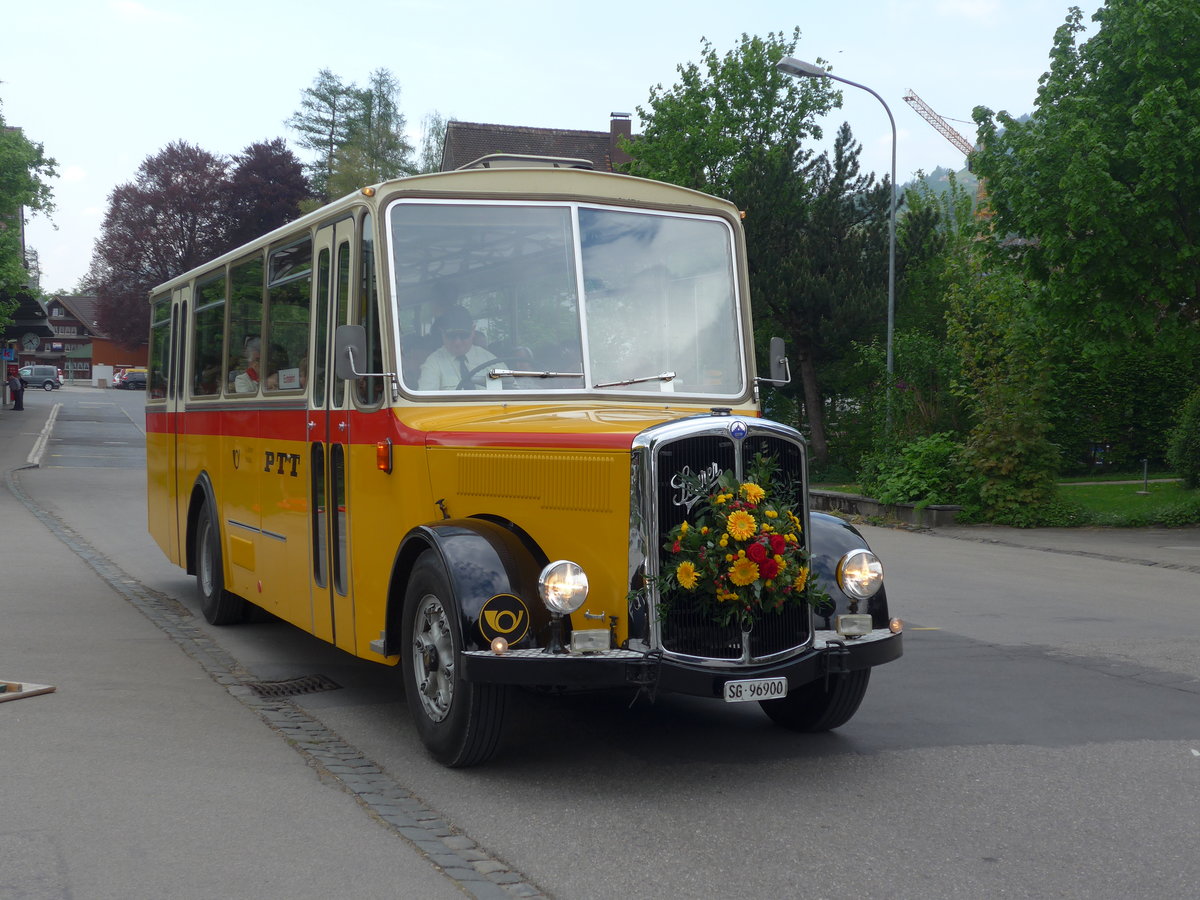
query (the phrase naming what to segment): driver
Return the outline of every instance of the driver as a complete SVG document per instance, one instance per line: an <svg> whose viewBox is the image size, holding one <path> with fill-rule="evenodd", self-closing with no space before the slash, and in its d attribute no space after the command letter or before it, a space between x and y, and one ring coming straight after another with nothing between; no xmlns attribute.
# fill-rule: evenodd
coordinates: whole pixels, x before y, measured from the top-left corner
<svg viewBox="0 0 1200 900"><path fill-rule="evenodd" d="M475 329L473 319L464 308L455 306L449 309L435 321L433 331L440 334L442 346L431 353L421 366L417 389L433 391L440 390L473 389L477 386L469 374L475 369L497 358L486 349L474 344Z"/></svg>

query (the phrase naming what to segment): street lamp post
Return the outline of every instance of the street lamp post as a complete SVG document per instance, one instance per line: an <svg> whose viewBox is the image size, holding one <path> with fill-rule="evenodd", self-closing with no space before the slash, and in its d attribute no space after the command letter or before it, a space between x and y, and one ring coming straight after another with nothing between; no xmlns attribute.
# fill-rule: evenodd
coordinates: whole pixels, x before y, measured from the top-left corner
<svg viewBox="0 0 1200 900"><path fill-rule="evenodd" d="M889 119L892 134L891 155L891 197L889 221L889 258L886 347L886 367L889 378L888 393L889 426L891 408L890 397L893 386L891 382L894 371L893 343L895 307L895 275L896 171L897 133L894 118L888 105L878 93L865 85L843 78L813 64L789 56L777 63L777 69L793 77L827 78L865 90L877 99L883 106Z"/></svg>

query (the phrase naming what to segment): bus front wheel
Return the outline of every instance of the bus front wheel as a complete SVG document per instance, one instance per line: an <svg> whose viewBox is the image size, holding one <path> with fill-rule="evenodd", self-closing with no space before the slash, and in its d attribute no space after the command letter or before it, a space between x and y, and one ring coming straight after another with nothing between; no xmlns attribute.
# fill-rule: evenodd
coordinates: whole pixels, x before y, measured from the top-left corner
<svg viewBox="0 0 1200 900"><path fill-rule="evenodd" d="M243 620L245 616L245 601L225 590L222 551L219 529L213 512L206 502L199 517L196 544L196 580L200 598L201 611L206 621L213 625L223 625L234 624Z"/></svg>
<svg viewBox="0 0 1200 900"><path fill-rule="evenodd" d="M760 705L766 714L778 725L797 732L820 732L832 730L848 722L856 712L867 690L871 669L866 668L845 673L832 674L790 691L783 699L760 701Z"/></svg>
<svg viewBox="0 0 1200 900"><path fill-rule="evenodd" d="M419 736L432 756L447 767L466 767L486 762L494 753L500 741L508 690L503 686L468 682L462 678L460 664L462 645L456 608L449 580L438 555L433 551L425 551L415 562L405 596L402 624L401 668L407 702Z"/></svg>

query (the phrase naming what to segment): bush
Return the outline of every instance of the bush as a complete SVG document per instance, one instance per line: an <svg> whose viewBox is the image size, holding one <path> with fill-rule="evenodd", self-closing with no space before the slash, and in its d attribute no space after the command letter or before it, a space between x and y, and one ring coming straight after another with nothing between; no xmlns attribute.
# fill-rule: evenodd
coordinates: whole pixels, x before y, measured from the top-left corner
<svg viewBox="0 0 1200 900"><path fill-rule="evenodd" d="M1200 488L1200 390L1196 390L1185 403L1178 423L1172 434L1167 456L1172 467L1184 480L1185 485L1189 488Z"/></svg>
<svg viewBox="0 0 1200 900"><path fill-rule="evenodd" d="M961 470L958 459L961 448L950 433L938 433L899 445L893 449L877 451L865 457L859 479L865 494L884 503L911 502L925 504L948 504L956 502Z"/></svg>

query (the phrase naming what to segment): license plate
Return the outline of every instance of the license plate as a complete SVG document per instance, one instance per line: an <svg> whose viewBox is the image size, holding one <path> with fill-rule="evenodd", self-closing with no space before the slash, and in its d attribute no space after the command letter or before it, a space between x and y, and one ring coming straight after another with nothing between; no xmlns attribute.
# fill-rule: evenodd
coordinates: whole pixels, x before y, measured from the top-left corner
<svg viewBox="0 0 1200 900"><path fill-rule="evenodd" d="M767 678L727 681L724 686L724 702L748 702L783 698L787 695L788 685L786 677Z"/></svg>

